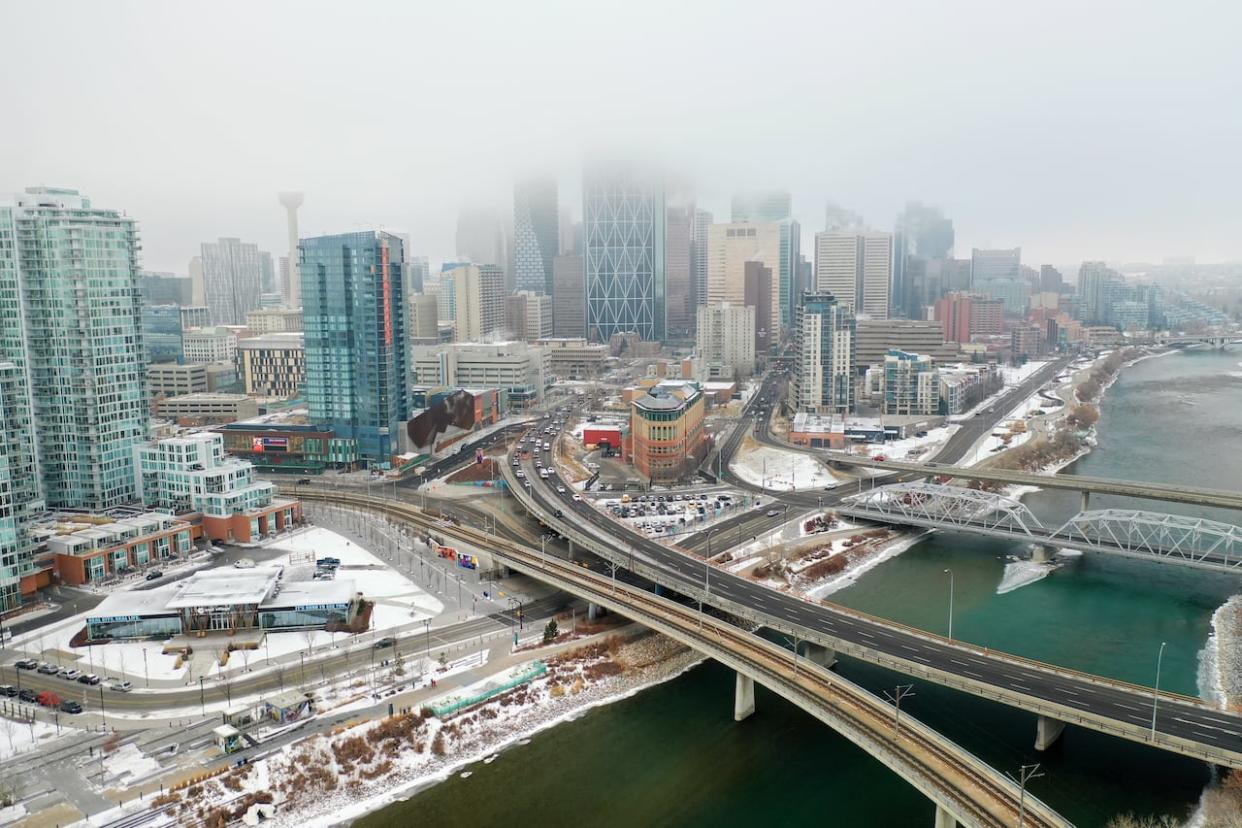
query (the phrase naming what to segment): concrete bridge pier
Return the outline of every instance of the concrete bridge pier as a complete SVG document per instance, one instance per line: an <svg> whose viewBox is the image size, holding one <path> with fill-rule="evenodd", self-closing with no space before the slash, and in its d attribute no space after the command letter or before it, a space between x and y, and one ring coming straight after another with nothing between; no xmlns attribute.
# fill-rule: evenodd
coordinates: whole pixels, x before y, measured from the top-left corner
<svg viewBox="0 0 1242 828"><path fill-rule="evenodd" d="M1055 744L1065 729L1066 723L1040 714L1037 724L1037 732L1034 748L1039 751L1043 751Z"/></svg>
<svg viewBox="0 0 1242 828"><path fill-rule="evenodd" d="M956 828L957 824L955 817L941 806L937 805L935 816L935 828Z"/></svg>
<svg viewBox="0 0 1242 828"><path fill-rule="evenodd" d="M1055 556L1057 551L1056 547L1046 544L1037 544L1033 552L1032 561L1038 563L1049 563Z"/></svg>
<svg viewBox="0 0 1242 828"><path fill-rule="evenodd" d="M1090 493L1087 489L1080 492L1080 512L1084 512L1088 511L1090 498Z"/></svg>
<svg viewBox="0 0 1242 828"><path fill-rule="evenodd" d="M599 606L592 602L588 604L588 621L595 621L599 613Z"/></svg>
<svg viewBox="0 0 1242 828"><path fill-rule="evenodd" d="M804 642L804 656L810 661L827 669L831 669L836 663L835 651L825 646L809 642Z"/></svg>
<svg viewBox="0 0 1242 828"><path fill-rule="evenodd" d="M568 557L571 562L574 561L575 547L574 542L571 538L566 538L567 543L568 547Z"/></svg>
<svg viewBox="0 0 1242 828"><path fill-rule="evenodd" d="M755 712L754 683L753 679L738 672L736 676L735 701L735 710L734 715L735 721L743 721Z"/></svg>

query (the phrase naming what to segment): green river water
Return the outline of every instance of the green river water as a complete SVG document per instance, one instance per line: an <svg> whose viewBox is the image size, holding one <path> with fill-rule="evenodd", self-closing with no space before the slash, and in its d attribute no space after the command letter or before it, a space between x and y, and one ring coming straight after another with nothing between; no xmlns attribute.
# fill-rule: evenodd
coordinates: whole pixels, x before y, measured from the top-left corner
<svg viewBox="0 0 1242 828"><path fill-rule="evenodd" d="M798 709L757 687L758 713L743 723L732 722L733 673L708 662L671 681L592 711L503 751L495 763L471 765L468 779L458 775L354 823L367 828L413 825L747 826L766 825L931 826L932 805L879 763ZM949 568L955 580L954 635L960 639L1150 686L1160 643L1166 641L1161 688L1199 695L1202 654L1211 634L1211 614L1241 586L1237 577L1103 557L1067 557L1045 578L1028 562L1008 560L1018 547L959 535L935 534L831 596L833 601L936 632L947 630ZM902 707L1002 770L1039 760L1047 776L1032 783L1032 791L1080 826L1102 826L1117 812L1189 814L1210 776L1205 765L1071 726L1048 753L1033 751L1035 716L919 681ZM1067 471L1100 476L1242 489L1242 465L1234 460L1242 448L1242 369L1234 352L1193 351L1144 361L1125 370L1102 404L1099 446ZM840 673L878 693L904 682L901 676L843 657ZM1077 495L1040 492L1024 500L1044 521L1063 519L1077 510ZM1235 514L1101 498L1090 504L1185 512L1238 522Z"/></svg>

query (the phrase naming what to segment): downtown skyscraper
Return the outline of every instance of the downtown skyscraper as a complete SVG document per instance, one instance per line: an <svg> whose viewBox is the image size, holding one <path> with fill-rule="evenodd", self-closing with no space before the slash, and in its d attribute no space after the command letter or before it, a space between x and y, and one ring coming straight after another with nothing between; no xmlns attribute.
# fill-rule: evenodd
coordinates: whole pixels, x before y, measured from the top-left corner
<svg viewBox="0 0 1242 828"><path fill-rule="evenodd" d="M774 290L779 293L777 307L779 328L789 329L795 322L796 308L800 298L798 279L798 266L801 247L799 223L792 218L792 204L790 194L786 191L756 191L737 194L733 197L731 207L731 222L774 223L779 226L780 238L779 261L774 269L775 279Z"/></svg>
<svg viewBox="0 0 1242 828"><path fill-rule="evenodd" d="M595 164L584 171L584 242L587 336L596 342L607 342L613 334L635 332L645 341L659 341L665 339L666 321L665 248L665 200L662 180L652 173L629 164Z"/></svg>
<svg viewBox="0 0 1242 828"><path fill-rule="evenodd" d="M531 178L516 183L514 190L514 254L516 290L551 295L553 284L553 259L560 251L560 232L556 180L551 178Z"/></svg>
<svg viewBox="0 0 1242 828"><path fill-rule="evenodd" d="M385 232L367 231L302 239L299 246L305 341L306 391L312 421L333 427L338 439L354 439L360 461L368 468L387 468L398 450L400 436L411 411L407 378L409 362L406 315L408 306L401 269L405 256L401 238Z"/></svg>
<svg viewBox="0 0 1242 828"><path fill-rule="evenodd" d="M252 243L245 243L236 238L220 238L216 243L206 242L201 245L201 253L205 302L210 311L212 325L244 325L246 314L259 308L265 269L270 266L270 257ZM265 268L264 257L269 258Z"/></svg>

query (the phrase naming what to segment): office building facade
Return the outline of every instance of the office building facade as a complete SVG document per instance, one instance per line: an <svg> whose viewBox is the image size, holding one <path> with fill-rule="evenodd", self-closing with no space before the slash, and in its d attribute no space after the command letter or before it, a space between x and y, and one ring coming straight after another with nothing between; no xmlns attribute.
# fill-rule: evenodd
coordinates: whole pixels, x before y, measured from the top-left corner
<svg viewBox="0 0 1242 828"><path fill-rule="evenodd" d="M441 295L449 296L456 340L462 342L478 342L501 333L505 323L505 294L503 270L498 265L486 264L460 264L441 272Z"/></svg>
<svg viewBox="0 0 1242 828"><path fill-rule="evenodd" d="M893 238L889 233L876 233L824 232L816 235L815 272L817 291L830 293L855 314L864 314L874 319L887 319L890 314L890 289L892 277Z"/></svg>
<svg viewBox="0 0 1242 828"><path fill-rule="evenodd" d="M700 307L697 314L697 350L706 376L711 379L745 379L755 371L755 310L753 306L725 304L710 304Z"/></svg>
<svg viewBox="0 0 1242 828"><path fill-rule="evenodd" d="M556 337L572 338L586 336L586 306L584 263L583 256L575 254L565 254L556 257L553 264L554 277L553 296L553 330Z"/></svg>
<svg viewBox="0 0 1242 828"><path fill-rule="evenodd" d="M286 399L298 396L305 381L305 360L304 335L300 332L274 333L252 338L245 338L238 341L238 361L245 394L262 398L277 398Z"/></svg>
<svg viewBox="0 0 1242 828"><path fill-rule="evenodd" d="M44 510L37 459L37 439L29 387L23 370L12 362L0 361L0 613L21 606L23 593L34 592L33 584L27 583L23 589L23 580L32 578L34 545L30 530L31 525ZM13 310L0 290L0 307L7 313ZM0 240L5 236L3 215L0 211ZM0 271L0 283L6 280Z"/></svg>
<svg viewBox="0 0 1242 828"><path fill-rule="evenodd" d="M242 242L239 238L220 238L217 242L201 244L201 257L205 304L210 309L212 323L218 325L244 325L247 313L260 307L264 269L262 253L255 244Z"/></svg>
<svg viewBox="0 0 1242 828"><path fill-rule="evenodd" d="M773 288L773 270L761 262L752 260L744 263L743 280L743 304L755 308L755 352L756 360L765 363L770 352L772 344L778 335L778 330L772 327L777 314L773 307L773 299L779 295Z"/></svg>
<svg viewBox="0 0 1242 828"><path fill-rule="evenodd" d="M714 225L709 229L708 248L708 282L707 305L727 302L734 305L746 305L746 284L745 277L747 262L757 262L771 272L768 316L764 318L756 317L756 326L765 328L770 333L779 330L781 325L781 291L778 279L781 257L781 228L777 223L733 223L722 225Z"/></svg>
<svg viewBox="0 0 1242 828"><path fill-rule="evenodd" d="M526 291L522 291L505 298L506 320L505 327L510 337L530 342L534 342L553 336L552 296Z"/></svg>
<svg viewBox="0 0 1242 828"><path fill-rule="evenodd" d="M608 342L614 334L636 333L644 341L662 341L665 337L666 312L665 249L665 202L662 182L657 177L628 165L601 165L590 166L584 173L584 245L587 336L595 342Z"/></svg>
<svg viewBox="0 0 1242 828"><path fill-rule="evenodd" d="M666 247L665 266L667 303L666 314L668 338L686 338L692 334L695 322L695 307L693 291L693 244L692 207L668 207L666 221Z"/></svg>
<svg viewBox="0 0 1242 828"><path fill-rule="evenodd" d="M338 438L356 440L360 460L369 467L388 468L392 456L398 453L400 436L410 413L408 372L407 307L401 263L405 260L400 238L378 230L303 239L299 246L305 337L306 395L312 421L331 426Z"/></svg>

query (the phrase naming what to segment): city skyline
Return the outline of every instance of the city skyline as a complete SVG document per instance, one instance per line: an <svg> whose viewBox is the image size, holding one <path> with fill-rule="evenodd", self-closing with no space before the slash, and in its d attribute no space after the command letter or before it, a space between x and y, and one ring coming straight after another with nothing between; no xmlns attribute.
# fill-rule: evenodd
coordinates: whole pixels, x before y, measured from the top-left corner
<svg viewBox="0 0 1242 828"><path fill-rule="evenodd" d="M859 35L837 45L823 67L810 63L815 25L794 27L792 44L761 74L783 78L780 84L732 79L731 57L712 50L713 37L683 38L704 20L692 7L672 10L648 47L651 63L640 72L609 68L588 84L565 71L591 57L586 38L569 38L566 23L494 10L493 52L452 83L436 84L422 67L445 64L447 44L488 16L437 8L418 27L433 36L419 60L380 54L358 64L319 64L287 32L284 13L275 7L249 9L246 29L174 8L78 9L72 25L54 30L67 83L46 72L0 91L5 110L39 129L10 130L0 142L0 189L13 192L38 183L75 188L126 208L143 227L145 267L182 273L201 240L241 236L276 254L287 250L285 216L274 195L290 188L308 193L299 221L303 237L369 227L411 230L414 250L436 263L452 259L457 209L478 201L511 207L512 184L535 167L548 165L560 180L560 196L581 217L579 170L592 156L624 147L657 159L694 184L698 203L723 218L736 191L757 188L789 188L805 255L830 200L861 214L874 229L888 230L908 199L937 205L956 222L958 250L1022 246L1029 260L1063 265L1087 260L1154 261L1190 254L1203 261L1242 260L1242 244L1229 229L1241 118L1228 101L1228 78L1241 74L1225 25L1188 29L1194 16L1170 10L1123 16L1078 8L1073 26L1055 27L1056 11L995 10L983 4L962 4L956 14L911 7L893 25L880 14L854 9L848 22ZM487 112L516 128L415 130L396 129L386 138L369 113L396 88L409 102L398 125L457 110ZM5 10L14 30L28 34L12 45L14 62L33 62L56 21L53 7L32 5ZM709 84L690 108L662 89L675 54L700 77L731 77L728 91ZM229 65L205 70L199 57L175 46L186 24L234 55ZM1146 56L1143 71L1127 74L1091 45L1103 38ZM309 100L349 89L348 116L325 124ZM614 36L590 47L613 59L642 14L620 20ZM936 59L971 20L971 57L951 63ZM103 93L146 77L150 93L102 106ZM203 125L202 106L218 100L217 87L230 90L231 115ZM321 21L307 14L308 38L331 24L348 40L365 21ZM901 61L895 66L862 46L882 31ZM88 136L72 127L84 117L103 117L114 127ZM896 101L880 96L894 72L913 81ZM794 119L799 137L761 131L755 124ZM709 24L724 37L741 24L724 14ZM526 101L533 87L549 96L536 117ZM1004 78L976 71L1004 55ZM515 59L519 42L522 54L548 53L537 66ZM1183 31L1195 50L1165 49ZM390 7L393 25L413 23L402 8ZM365 157L370 169L360 175L339 175ZM1191 148L1179 123L1196 124ZM748 23L751 36L779 21ZM825 88L818 77L848 78ZM1062 56L1052 68L1042 55Z"/></svg>

